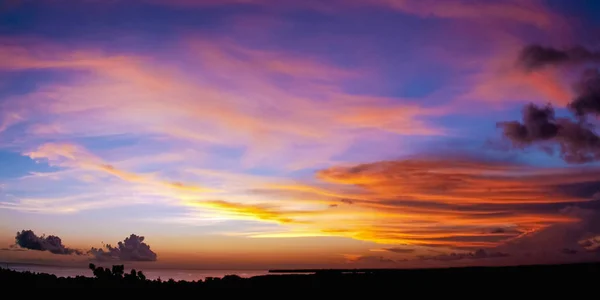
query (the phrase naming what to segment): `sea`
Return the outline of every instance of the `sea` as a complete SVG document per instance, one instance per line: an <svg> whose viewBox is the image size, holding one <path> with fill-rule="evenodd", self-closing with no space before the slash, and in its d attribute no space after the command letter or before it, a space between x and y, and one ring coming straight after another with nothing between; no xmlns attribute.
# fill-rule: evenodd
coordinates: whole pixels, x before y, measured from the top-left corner
<svg viewBox="0 0 600 300"><path fill-rule="evenodd" d="M172 279L177 281L181 280L190 281L204 280L208 277L223 277L226 275L237 275L241 277L250 277L268 274L268 270L199 270L165 269L144 269L143 272L146 277L153 280L156 279L167 280ZM70 267L50 266L46 265L20 264L12 264L4 265L4 264L0 267L18 271L28 271L38 273L42 273L53 274L59 277L71 277L80 276L93 277L92 271L88 268ZM127 272L130 270L124 270Z"/></svg>

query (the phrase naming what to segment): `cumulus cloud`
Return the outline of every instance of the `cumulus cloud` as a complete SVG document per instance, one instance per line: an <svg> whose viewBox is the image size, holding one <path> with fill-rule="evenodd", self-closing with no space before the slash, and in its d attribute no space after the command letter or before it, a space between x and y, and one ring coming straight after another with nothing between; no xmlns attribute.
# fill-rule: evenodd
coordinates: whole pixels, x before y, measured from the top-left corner
<svg viewBox="0 0 600 300"><path fill-rule="evenodd" d="M149 245L144 242L145 237L132 234L130 236L125 238L123 242L118 242L117 247L113 247L109 244L105 245L105 249L99 248L93 248L89 251L97 260L109 260L132 261L157 261L157 254L151 250Z"/></svg>
<svg viewBox="0 0 600 300"><path fill-rule="evenodd" d="M429 256L430 255L417 256L421 260L432 260L447 261L451 261L467 259L482 259L495 258L508 257L509 255L508 253L500 252L489 252L483 249L479 249L473 252L459 253L454 252L446 254L433 255Z"/></svg>
<svg viewBox="0 0 600 300"><path fill-rule="evenodd" d="M504 136L515 148L523 148L534 145L540 146L551 154L557 146L562 159L569 163L585 163L600 160L600 138L593 123L587 121L588 117L597 117L600 113L600 72L596 67L584 70L579 79L573 84L574 98L566 107L573 114L575 118L557 118L553 107L549 105L543 106L528 104L523 109L521 121L501 122L497 124L502 130ZM536 45L524 47L517 61L522 66L528 71L535 70L549 65L558 66L570 64L600 63L600 52L589 50L582 47L575 47L566 50L562 50Z"/></svg>
<svg viewBox="0 0 600 300"><path fill-rule="evenodd" d="M22 248L26 249L42 251L48 251L54 254L67 255L74 254L79 255L84 254L80 251L75 249L69 248L62 244L62 241L60 237L52 235L47 236L43 235L38 237L32 230L24 230L17 233L15 239L16 245Z"/></svg>
<svg viewBox="0 0 600 300"><path fill-rule="evenodd" d="M537 144L549 152L553 152L553 147L558 146L560 157L565 161L569 163L584 163L600 160L600 138L591 124L573 121L566 118L556 118L554 108L549 105L542 107L533 104L529 104L524 107L522 114L522 121L514 121L498 123L498 127L502 129L504 137L510 141L512 146L520 149Z"/></svg>

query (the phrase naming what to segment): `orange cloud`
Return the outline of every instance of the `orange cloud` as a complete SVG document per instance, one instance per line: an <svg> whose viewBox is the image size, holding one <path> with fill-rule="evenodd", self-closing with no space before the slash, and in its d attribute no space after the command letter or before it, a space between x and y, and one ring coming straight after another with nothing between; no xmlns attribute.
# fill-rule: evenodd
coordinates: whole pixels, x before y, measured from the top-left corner
<svg viewBox="0 0 600 300"><path fill-rule="evenodd" d="M560 213L558 209L572 203L579 203L592 200L593 196L572 191L582 184L586 184L598 177L600 171L596 169L584 170L542 168L473 159L466 157L436 158L423 157L411 159L379 162L348 166L333 167L319 171L316 175L320 182L319 186L301 185L286 185L267 186L279 190L280 197L285 197L282 191L287 191L289 197L298 201L315 198L339 204L322 213L327 218L319 219L317 215L311 216L311 223L301 228L297 227L289 233L270 233L259 237L294 236L295 232L305 234L312 231L315 235L327 235L342 236L385 244L402 244L437 247L462 248L494 247L556 224L577 222L579 218Z"/></svg>
<svg viewBox="0 0 600 300"><path fill-rule="evenodd" d="M255 205L231 202L219 200L212 201L199 201L187 202L189 205L216 210L220 213L226 214L230 217L255 220L268 221L272 221L285 224L290 223L306 223L306 221L299 220L303 215L316 214L320 212L316 211L287 211L278 209L264 205Z"/></svg>
<svg viewBox="0 0 600 300"><path fill-rule="evenodd" d="M495 247L517 240L559 224L575 223L580 220L577 215L561 213L560 208L573 203L590 201L595 195L580 186L596 182L600 171L596 169L541 168L462 157L418 157L410 159L331 167L317 172L316 183L273 183L274 178L242 177L219 173L215 175L238 180L241 185L230 185L230 194L215 195L208 193L208 197L183 195L176 204L200 210L217 219L235 219L276 223L280 225L276 231L237 233L256 238L270 238L324 236L343 237L382 244L466 249ZM127 181L165 186L165 182L172 183L176 188L189 189L178 182L159 180L152 176L124 171L110 165L79 147L69 144L47 144L29 153L32 158L46 158L55 164L75 168L86 168L107 173ZM209 200L213 197L223 197L228 200ZM207 170L206 175L214 174Z"/></svg>
<svg viewBox="0 0 600 300"><path fill-rule="evenodd" d="M389 161L356 166L352 168L332 168L321 171L317 174L318 178L329 182L353 185L360 185L374 194L386 197L394 197L401 196L407 200L433 200L442 202L462 204L493 203L503 204L508 203L543 203L581 201L577 198L569 198L562 194L549 192L545 185L541 186L532 183L529 178L521 179L516 175L531 172L529 168L518 166L509 166L489 163L481 164L476 164L470 161L448 161L426 160ZM554 176L545 175L541 176L553 181L565 175L561 172Z"/></svg>

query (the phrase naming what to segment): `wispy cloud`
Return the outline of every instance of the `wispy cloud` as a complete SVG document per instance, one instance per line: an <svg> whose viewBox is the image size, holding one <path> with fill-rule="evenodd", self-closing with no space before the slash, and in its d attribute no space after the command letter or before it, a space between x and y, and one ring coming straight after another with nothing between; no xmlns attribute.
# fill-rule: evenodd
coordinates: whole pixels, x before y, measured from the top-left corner
<svg viewBox="0 0 600 300"><path fill-rule="evenodd" d="M23 115L19 122L29 127L28 133L34 138L95 136L99 137L120 134L165 136L171 138L172 142L181 141L203 145L223 145L246 148L245 161L249 165L270 160L289 161L288 154L306 162L325 161L336 152L350 146L352 140L368 129L405 135L421 135L442 134L443 130L427 123L423 118L442 114L439 109L424 108L415 103L404 103L392 98L349 94L338 88L334 88L330 83L341 84L353 72L282 54L247 48L227 42L192 40L186 54L189 64L201 67L203 72L192 74L137 57L103 55L93 51L72 51L40 45L50 51L42 56L19 43L1 50L10 58L0 68L15 70L39 69L84 70L91 74L69 83L48 86L30 94L4 103L4 112ZM289 78L288 88L278 83Z"/></svg>
<svg viewBox="0 0 600 300"><path fill-rule="evenodd" d="M100 158L95 156L82 147L72 144L64 144L46 143L34 150L25 154L33 159L47 159L50 164L72 168L79 168L102 172L115 176L125 181L145 183L151 185L160 185L184 191L195 192L203 192L210 191L209 189L174 181L167 181L154 178L152 175L138 174L119 169L112 165L105 162Z"/></svg>
<svg viewBox="0 0 600 300"><path fill-rule="evenodd" d="M516 0L472 2L457 0L445 1L441 3L434 1L400 0L352 0L348 1L332 0L325 1L309 0L300 2L292 1L257 0L228 0L224 1L204 0L176 0L172 1L162 0L143 0L150 3L173 6L188 7L201 6L231 5L264 6L275 9L280 8L288 9L299 8L308 8L323 12L333 13L356 7L368 7L383 8L428 18L441 18L477 20L487 21L494 20L517 22L545 28L551 27L558 16L543 5L543 1L530 1L524 2Z"/></svg>

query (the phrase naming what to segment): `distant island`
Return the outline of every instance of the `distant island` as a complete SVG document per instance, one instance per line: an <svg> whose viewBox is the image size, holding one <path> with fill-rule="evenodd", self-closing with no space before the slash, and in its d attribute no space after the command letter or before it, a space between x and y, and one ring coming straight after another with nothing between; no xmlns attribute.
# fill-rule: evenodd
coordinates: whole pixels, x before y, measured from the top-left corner
<svg viewBox="0 0 600 300"><path fill-rule="evenodd" d="M472 290L478 287L500 288L504 291L512 289L529 289L533 287L558 288L580 285L586 282L597 282L600 274L600 263L581 263L577 264L513 266L507 267L472 267L429 269L321 269L299 270L271 270L272 275L266 275L243 278L234 274L228 275L221 278L213 277L195 281L156 280L148 280L143 272L134 270L126 273L124 265L114 265L110 268L97 267L93 264L88 264L94 276L59 277L51 274L16 271L0 267L0 282L6 287L75 288L101 288L108 287L131 288L160 288L183 289L220 288L287 288L291 289L312 288L388 288L401 287L401 291L428 286L436 289L440 288L456 290L467 285ZM289 273L283 275L276 273Z"/></svg>

